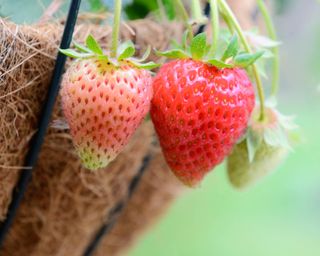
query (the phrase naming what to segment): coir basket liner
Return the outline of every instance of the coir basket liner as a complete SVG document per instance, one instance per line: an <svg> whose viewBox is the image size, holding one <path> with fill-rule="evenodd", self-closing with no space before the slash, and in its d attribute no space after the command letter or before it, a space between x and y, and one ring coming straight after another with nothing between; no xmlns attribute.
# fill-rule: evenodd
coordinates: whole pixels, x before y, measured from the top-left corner
<svg viewBox="0 0 320 256"><path fill-rule="evenodd" d="M83 169L75 153L67 130L50 127L31 181L14 223L6 239L2 254L10 256L39 255L81 255L103 222L107 221L108 212L127 194L129 183L141 167L144 158L148 155L149 159L144 176L135 194L126 207L112 231L103 241L96 255L116 255L129 246L133 239L163 211L177 194L181 186L171 174L166 166L154 137L153 128L150 121L145 121L123 153L106 169L93 172ZM31 26L18 26L0 19L0 46L1 58L0 69L1 73L0 84L0 169L0 217L4 220L12 190L21 171L17 168L23 164L29 141L37 126L37 121L50 79L63 26L58 24L39 24ZM131 38L142 51L148 44L164 50L168 45L170 38L179 36L182 30L181 26L161 26L149 20L142 20L129 23L131 30L125 26L121 29L123 38ZM110 27L81 23L76 27L75 38L81 42L90 32L104 45L108 44L111 31ZM59 100L58 99L52 119L54 123L62 118Z"/></svg>

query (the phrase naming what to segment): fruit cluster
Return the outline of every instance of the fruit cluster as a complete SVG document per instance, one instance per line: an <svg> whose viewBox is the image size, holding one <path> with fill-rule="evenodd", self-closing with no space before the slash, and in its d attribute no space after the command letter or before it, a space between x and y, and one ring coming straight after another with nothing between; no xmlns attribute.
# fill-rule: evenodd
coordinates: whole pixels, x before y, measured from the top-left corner
<svg viewBox="0 0 320 256"><path fill-rule="evenodd" d="M75 43L77 50L60 50L65 54L78 59L69 67L63 78L61 93L63 110L70 129L75 148L85 167L92 170L103 168L121 152L149 111L167 163L175 175L187 186L197 186L204 176L227 157L227 167L231 183L236 187L245 187L276 167L288 152L288 131L293 128L288 119L275 110L274 106L266 107L258 70L254 63L263 55L264 51L258 50L253 53L239 25L227 5L224 1L211 1L212 14L217 14L218 6L238 34L231 37L228 44L221 42L224 50L219 56L217 34L219 27L214 23L213 40L208 46L205 32L194 37L189 30L185 34L181 45L164 52L156 52L160 55L174 59L161 66L154 78L148 70L159 66L153 62L143 63L149 54L150 48L141 60L134 58L135 48L131 42L127 42L117 47L117 38L113 40L113 46L110 54L105 53L92 36L88 36L85 47ZM255 77L260 104L255 104L255 91L249 77L248 72ZM239 45L238 35L244 48ZM115 25L114 32L119 28ZM214 15L213 20L218 21Z"/></svg>

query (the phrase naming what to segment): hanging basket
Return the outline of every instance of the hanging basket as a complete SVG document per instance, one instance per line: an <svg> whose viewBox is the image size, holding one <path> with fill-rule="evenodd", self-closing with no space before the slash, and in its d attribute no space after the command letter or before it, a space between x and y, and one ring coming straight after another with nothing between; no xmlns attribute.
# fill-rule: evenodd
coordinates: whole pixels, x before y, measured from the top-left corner
<svg viewBox="0 0 320 256"><path fill-rule="evenodd" d="M55 126L51 125L46 135L31 181L1 250L0 254L8 256L81 256L94 243L100 232L110 232L102 240L94 255L101 256L112 256L121 254L127 250L150 224L154 222L183 190L182 186L170 172L163 158L150 121L145 121L137 131L126 149L105 169L93 172L83 169L74 151L68 130L55 127L63 117L59 97L50 120ZM5 221L13 191L21 174L27 170L22 169L30 144L30 140L37 130L40 112L43 106L50 82L63 29L65 23L43 23L19 26L0 18L0 221ZM182 38L183 28L180 24L159 24L149 19L133 21L121 27L122 40L131 39L135 44L140 54L150 45L154 48L164 50L168 47L171 39ZM110 44L111 28L95 18L90 20L96 24L80 17L74 31L75 40L82 43L88 34L92 34L104 48ZM240 19L250 25L250 17L254 7L254 0L246 0L244 5L238 6L238 1L229 1L242 15ZM156 55L151 55L149 60L158 61Z"/></svg>
<svg viewBox="0 0 320 256"><path fill-rule="evenodd" d="M153 128L150 121L145 121L138 130L124 152L118 156L116 160L105 169L94 172L83 169L75 153L68 131L50 127L45 139L33 176L14 222L5 241L2 255L81 255L103 223L109 222L115 208L120 206L124 209L110 234L102 241L101 249L111 255L116 255L127 248L149 224L153 222L168 206L179 193L181 186L168 170L155 139ZM0 175L0 218L4 220L11 198L11 194L20 173L19 167L23 165L30 139L37 128L39 114L42 107L52 72L63 25L53 23L28 26L18 26L4 20L0 20L0 50L1 54L0 103L1 112L0 121L0 160L1 164ZM183 28L178 25L160 25L150 20L139 20L129 24L130 28L123 26L122 31L123 39L132 39L142 52L148 45L165 50L171 38L180 38ZM82 42L89 33L93 34L104 47L110 41L111 27L81 23L76 26L74 36L77 41ZM125 201L132 180L142 167L145 173L133 197L129 202ZM60 103L58 98L52 118L53 122L62 119Z"/></svg>

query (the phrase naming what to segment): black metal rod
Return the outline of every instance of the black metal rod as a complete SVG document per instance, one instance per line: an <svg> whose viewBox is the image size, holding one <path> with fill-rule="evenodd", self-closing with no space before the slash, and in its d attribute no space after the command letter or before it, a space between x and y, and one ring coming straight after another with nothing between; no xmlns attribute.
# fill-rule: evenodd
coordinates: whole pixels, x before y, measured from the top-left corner
<svg viewBox="0 0 320 256"><path fill-rule="evenodd" d="M56 61L52 77L50 86L48 90L47 97L42 110L39 121L39 126L37 131L30 142L30 147L26 157L25 166L33 168L37 161L40 150L44 140L48 125L50 121L51 115L59 89L60 80L67 57L59 52ZM29 169L27 170L23 170L19 178L19 180L13 192L12 200L9 206L7 216L4 222L0 226L0 248L2 247L6 236L12 224L20 204L22 200L28 185L31 179L33 169ZM69 48L71 42L81 0L72 0L69 11L60 46L61 49Z"/></svg>
<svg viewBox="0 0 320 256"><path fill-rule="evenodd" d="M124 199L121 199L109 212L107 217L107 222L102 225L99 229L90 243L86 249L83 255L84 256L89 256L93 255L94 252L100 243L103 237L111 231L113 227L116 223L120 215L120 214L124 209L127 204L127 203L133 195L137 188L145 171L147 168L152 158L150 154L147 154L144 158L141 166L139 170L135 176L132 179L129 185L128 189L127 194Z"/></svg>

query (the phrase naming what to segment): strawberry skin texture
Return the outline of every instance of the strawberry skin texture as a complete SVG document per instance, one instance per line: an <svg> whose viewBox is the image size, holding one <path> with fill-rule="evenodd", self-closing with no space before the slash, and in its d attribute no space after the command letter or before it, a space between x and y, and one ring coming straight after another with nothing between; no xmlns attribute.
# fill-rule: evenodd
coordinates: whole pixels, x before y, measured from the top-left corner
<svg viewBox="0 0 320 256"><path fill-rule="evenodd" d="M151 115L166 161L176 176L184 183L189 186L195 186L203 179L204 175L220 163L231 151L234 145L244 133L251 113L255 104L254 89L245 71L239 68L225 69L220 69L202 62L189 59L172 61L162 66L153 82L154 95L151 105Z"/></svg>
<svg viewBox="0 0 320 256"><path fill-rule="evenodd" d="M85 167L92 170L103 168L119 154L130 139L134 132L150 109L150 102L153 94L152 85L152 78L149 72L145 70L136 68L125 62L121 63L121 67L116 68L105 60L89 59L82 59L74 62L68 69L63 78L61 92L63 112L68 123L75 148Z"/></svg>

